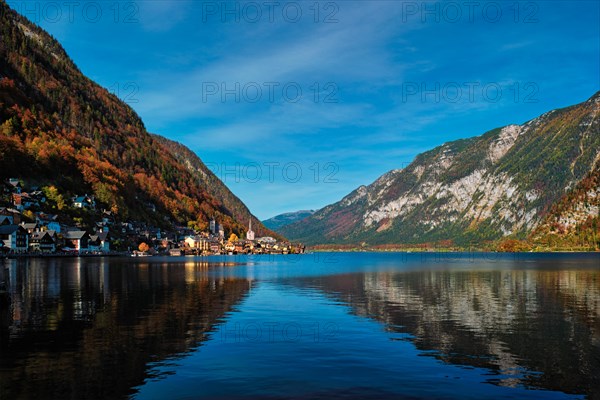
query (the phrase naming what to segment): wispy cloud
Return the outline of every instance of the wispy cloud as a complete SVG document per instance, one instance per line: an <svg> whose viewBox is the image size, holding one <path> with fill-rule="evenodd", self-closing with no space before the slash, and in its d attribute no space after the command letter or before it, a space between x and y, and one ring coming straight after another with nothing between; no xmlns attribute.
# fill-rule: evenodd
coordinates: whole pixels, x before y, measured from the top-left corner
<svg viewBox="0 0 600 400"><path fill-rule="evenodd" d="M530 40L526 41L524 41L509 43L502 45L499 49L499 51L509 51L517 49L519 49L530 46L534 44L534 42Z"/></svg>
<svg viewBox="0 0 600 400"><path fill-rule="evenodd" d="M322 12L327 4L337 4L336 23L323 23L323 12L315 23L311 2L295 2L303 7L303 18L296 24L281 19L282 1L274 22L267 21L265 12L259 22L223 20L220 14L207 21L202 11L208 2L154 0L135 3L137 23L125 23L128 2L119 2L119 23L114 23L113 9L108 8L101 23L91 24L79 15L74 21L42 25L66 44L67 50L84 72L109 87L134 82L139 89L134 107L150 130L186 143L208 162L300 161L306 164L334 162L339 166L338 185L271 183L267 186L225 182L260 216L296 208L314 208L342 197L360 184L368 184L383 173L409 162L418 152L457 138L474 135L501 125L522 122L552 108L580 101L599 89L598 3L540 2L534 23L525 23L507 4L501 21L493 24L478 14L473 24L464 18L456 24L429 15L425 24L420 15L407 19L403 1L359 1L317 2ZM284 84L297 84L304 92L296 102L281 92ZM264 90L258 101L252 101L252 84ZM533 83L537 102L525 102ZM502 97L491 100L494 85L500 85ZM272 100L267 85L277 82ZM217 85L218 92L209 94L207 85ZM222 96L222 83L225 89L239 92ZM464 91L454 100L456 84ZM261 193L269 193L269 202L261 201ZM464 85L478 84L473 93ZM221 8L226 2L209 2ZM333 103L324 101L334 92ZM247 84L250 92L241 94Z"/></svg>
<svg viewBox="0 0 600 400"><path fill-rule="evenodd" d="M126 3L126 9L121 10L124 18L130 17L134 21L139 21L144 30L154 32L158 32L163 33L168 31L179 24L189 15L192 4L192 0L178 0L175 5L172 1L162 0L154 0L150 1L142 1ZM113 7L119 7L119 5L113 5Z"/></svg>
<svg viewBox="0 0 600 400"><path fill-rule="evenodd" d="M225 114L230 112L231 104L223 104L221 94L205 96L207 85L224 84L227 89L256 83L263 88L267 97L265 84L275 83L280 85L276 90L288 83L298 83L306 93L315 81L320 84L334 83L341 92L346 92L358 82L368 82L373 88L398 79L403 67L394 61L385 45L397 32L380 28L394 18L393 13L376 12L375 4L380 5L385 3L367 3L358 8L342 7L340 13L340 23L334 24L309 25L309 29L302 29L298 26L287 27L263 25L253 33L253 40L249 43L238 38L244 32L238 27L228 34L226 45L229 51L195 69L177 72L161 71L161 80L152 82L158 72L153 68L149 70L144 81L144 97L138 108L143 113L158 118L183 118L191 116ZM257 107L250 107L253 113ZM240 108L238 103L233 108Z"/></svg>

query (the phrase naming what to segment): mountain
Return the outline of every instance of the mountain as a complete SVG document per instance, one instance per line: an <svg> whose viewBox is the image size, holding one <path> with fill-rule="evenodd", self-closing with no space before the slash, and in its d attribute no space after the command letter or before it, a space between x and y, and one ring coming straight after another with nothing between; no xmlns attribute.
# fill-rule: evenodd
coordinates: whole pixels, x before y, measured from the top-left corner
<svg viewBox="0 0 600 400"><path fill-rule="evenodd" d="M314 214L315 210L301 210L299 211L284 213L263 221L264 226L272 230L276 231L284 226L294 223Z"/></svg>
<svg viewBox="0 0 600 400"><path fill-rule="evenodd" d="M250 219L252 219L252 228L257 237L264 236L273 236L281 240L282 236L272 231L270 227L262 224L259 219L253 216L245 204L227 188L227 187L201 160L195 153L185 146L181 144L158 135L152 135L156 141L160 143L172 155L191 172L197 184L203 187L210 188L210 194L222 202L223 209L219 211L232 216L235 220L240 222L247 227Z"/></svg>
<svg viewBox="0 0 600 400"><path fill-rule="evenodd" d="M142 121L132 108L82 74L57 41L40 28L10 9L4 1L0 1L0 180L12 177L23 179L29 185L54 186L62 198L84 193L93 194L101 207L113 210L119 219L144 221L160 226L192 223L201 228L205 227L209 218L214 217L225 227L226 232L244 233L251 217L256 231L266 234L270 233L226 187L185 147L148 133Z"/></svg>
<svg viewBox="0 0 600 400"><path fill-rule="evenodd" d="M289 238L309 244L363 244L418 243L448 241L461 245L494 241L504 238L525 239L540 225L563 220L572 226L568 229L574 230L586 223L597 233L597 224L592 228L593 220L598 221L598 207L589 206L591 198L597 203L598 183L597 170L600 159L600 91L586 101L573 106L548 112L522 125L511 125L495 129L477 137L450 142L418 155L410 165L405 168L388 172L368 186L361 186L336 203L325 207L304 220L283 227L280 232ZM578 206L572 203L571 198L578 199L582 205Z"/></svg>
<svg viewBox="0 0 600 400"><path fill-rule="evenodd" d="M547 243L547 247L571 247L575 248L585 246L589 243L597 243L600 239L600 163L596 163L595 168L572 189L562 196L560 200L554 204L550 211L531 235L535 242L542 243Z"/></svg>

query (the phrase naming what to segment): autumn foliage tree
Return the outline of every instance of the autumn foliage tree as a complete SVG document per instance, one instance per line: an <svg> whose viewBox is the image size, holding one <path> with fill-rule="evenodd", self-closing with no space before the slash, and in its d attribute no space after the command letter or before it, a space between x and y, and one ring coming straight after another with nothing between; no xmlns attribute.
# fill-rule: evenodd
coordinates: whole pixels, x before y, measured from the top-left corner
<svg viewBox="0 0 600 400"><path fill-rule="evenodd" d="M514 239L506 239L501 241L498 245L498 251L505 252L520 252L529 251L531 247L530 244L525 241Z"/></svg>
<svg viewBox="0 0 600 400"><path fill-rule="evenodd" d="M54 207L58 210L63 210L66 205L64 198L59 192L57 188L53 185L49 185L51 186L46 186L42 188L43 191L47 199L52 205Z"/></svg>

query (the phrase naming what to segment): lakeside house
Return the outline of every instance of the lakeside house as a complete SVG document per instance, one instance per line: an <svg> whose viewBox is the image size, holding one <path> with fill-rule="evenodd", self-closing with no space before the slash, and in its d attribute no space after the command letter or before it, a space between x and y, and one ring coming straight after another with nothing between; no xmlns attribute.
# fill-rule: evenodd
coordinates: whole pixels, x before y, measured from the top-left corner
<svg viewBox="0 0 600 400"><path fill-rule="evenodd" d="M12 225L4 225L0 226L0 242L2 242L4 247L8 248L12 253L24 253L28 251L28 235L26 230L22 226L18 225L10 224Z"/></svg>
<svg viewBox="0 0 600 400"><path fill-rule="evenodd" d="M100 232L96 234L89 235L88 251L99 252L107 253L110 252L110 244L111 240L110 239L109 232Z"/></svg>
<svg viewBox="0 0 600 400"><path fill-rule="evenodd" d="M85 231L69 231L64 234L65 246L70 250L74 250L79 252L83 251L87 251L88 249L90 238L89 234Z"/></svg>
<svg viewBox="0 0 600 400"><path fill-rule="evenodd" d="M29 244L29 250L33 252L48 253L52 253L56 252L56 236L54 231L35 231L30 235Z"/></svg>
<svg viewBox="0 0 600 400"><path fill-rule="evenodd" d="M201 252L208 252L210 247L210 240L206 237L195 235L193 236L188 236L183 240L186 246L192 249L196 249Z"/></svg>

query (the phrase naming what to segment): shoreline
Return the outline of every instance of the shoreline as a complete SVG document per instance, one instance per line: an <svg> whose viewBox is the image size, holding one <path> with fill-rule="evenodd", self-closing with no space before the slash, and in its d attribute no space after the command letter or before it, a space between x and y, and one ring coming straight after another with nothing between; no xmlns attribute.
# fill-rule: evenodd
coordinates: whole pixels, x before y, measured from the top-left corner
<svg viewBox="0 0 600 400"><path fill-rule="evenodd" d="M125 252L110 252L112 253L94 254L76 254L60 253L38 254L9 254L0 258L1 259L13 259L36 258L80 258L103 257L127 257L132 254Z"/></svg>
<svg viewBox="0 0 600 400"><path fill-rule="evenodd" d="M439 249L430 251L424 250L408 250L392 249L388 250L374 249L311 249L310 251L300 254L291 254L292 256L301 255L309 255L312 253L392 253L419 254L423 255L430 254L475 254L479 253L494 254L600 254L599 250L555 250L523 251L507 252L479 250L457 250ZM11 255L4 257L0 257L0 261L11 259L38 259L61 258L114 258L121 257L138 259L163 257L176 259L188 257L192 258L221 257L256 256L284 255L291 255L289 254L220 254L198 255L190 255L172 256L168 254L160 254L134 257L131 253L123 253L91 254L49 254L45 255L39 254L29 254Z"/></svg>
<svg viewBox="0 0 600 400"><path fill-rule="evenodd" d="M140 259L158 257L176 258L193 257L216 257L255 256L288 255L296 255L307 254L305 253L239 253L229 254L225 253L217 254L183 254L174 256L167 253L159 254L136 255L132 252L110 252L112 253L92 254L53 253L43 254L29 254L25 253L21 254L11 254L0 256L0 260L11 259L49 258L92 258L96 257L100 258L107 257L122 257L136 259Z"/></svg>
<svg viewBox="0 0 600 400"><path fill-rule="evenodd" d="M377 249L373 248L361 249L356 248L352 249L321 248L319 249L310 249L307 251L318 253L334 252L341 253L419 253L488 253L510 254L521 253L525 254L534 253L563 253L567 254L572 253L600 253L600 250L567 250L559 249L555 250L551 249L546 249L526 251L503 251L479 249L457 249L437 248L429 250L425 249Z"/></svg>

